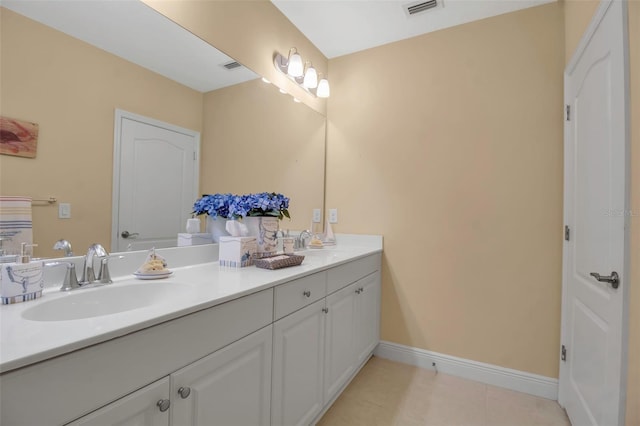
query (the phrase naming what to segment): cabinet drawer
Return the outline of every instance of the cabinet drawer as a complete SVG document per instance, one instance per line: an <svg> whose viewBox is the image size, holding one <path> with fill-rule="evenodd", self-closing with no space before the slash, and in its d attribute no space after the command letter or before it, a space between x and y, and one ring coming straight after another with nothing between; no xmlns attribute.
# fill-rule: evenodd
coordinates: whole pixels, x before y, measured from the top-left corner
<svg viewBox="0 0 640 426"><path fill-rule="evenodd" d="M274 320L277 320L326 296L326 272L321 272L309 276L298 279L276 287L275 292Z"/></svg>
<svg viewBox="0 0 640 426"><path fill-rule="evenodd" d="M327 294L330 294L376 271L380 269L381 259L381 254L376 254L333 268L328 271L327 282Z"/></svg>

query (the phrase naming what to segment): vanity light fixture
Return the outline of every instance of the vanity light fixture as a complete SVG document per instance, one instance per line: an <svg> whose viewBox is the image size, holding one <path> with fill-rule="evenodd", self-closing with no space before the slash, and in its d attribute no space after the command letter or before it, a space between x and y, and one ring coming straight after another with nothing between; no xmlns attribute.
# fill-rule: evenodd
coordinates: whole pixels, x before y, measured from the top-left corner
<svg viewBox="0 0 640 426"><path fill-rule="evenodd" d="M288 61L287 72L288 75L295 78L298 77L302 77L304 73L304 70L302 58L295 47L290 49ZM294 53L291 52L294 51Z"/></svg>
<svg viewBox="0 0 640 426"><path fill-rule="evenodd" d="M273 61L276 69L287 76L291 80L295 82L302 88L313 96L323 98L329 97L330 93L329 83L327 79L323 78L318 81L318 72L312 65L310 61L307 61L308 66L303 66L302 59L295 47L290 49L289 57L285 57L276 51ZM299 75L293 75L291 71L293 67L296 74L299 70ZM298 57L300 61L300 69L297 64ZM296 65L292 67L292 62L296 60ZM297 52L292 54L293 51Z"/></svg>
<svg viewBox="0 0 640 426"><path fill-rule="evenodd" d="M318 97L323 98L328 98L330 95L330 88L328 80L326 78L322 78L319 82L317 87L316 94Z"/></svg>
<svg viewBox="0 0 640 426"><path fill-rule="evenodd" d="M304 74L303 84L305 88L310 89L314 89L318 87L318 75L315 69L311 64L309 61L309 66Z"/></svg>

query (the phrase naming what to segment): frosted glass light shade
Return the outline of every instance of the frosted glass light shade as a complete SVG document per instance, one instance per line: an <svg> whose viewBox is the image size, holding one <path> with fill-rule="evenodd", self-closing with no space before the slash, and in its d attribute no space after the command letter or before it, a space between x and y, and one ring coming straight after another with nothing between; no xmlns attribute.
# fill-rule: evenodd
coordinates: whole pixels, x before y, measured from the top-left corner
<svg viewBox="0 0 640 426"><path fill-rule="evenodd" d="M304 87L308 88L309 89L316 88L318 85L318 76L316 71L314 67L309 67L306 72L304 78L303 83Z"/></svg>
<svg viewBox="0 0 640 426"><path fill-rule="evenodd" d="M303 62L301 56L297 53L293 53L295 54L290 55L288 65L287 72L289 76L295 77L299 77L303 76Z"/></svg>
<svg viewBox="0 0 640 426"><path fill-rule="evenodd" d="M330 95L330 88L328 80L323 78L319 82L317 88L316 95L320 98L328 98Z"/></svg>

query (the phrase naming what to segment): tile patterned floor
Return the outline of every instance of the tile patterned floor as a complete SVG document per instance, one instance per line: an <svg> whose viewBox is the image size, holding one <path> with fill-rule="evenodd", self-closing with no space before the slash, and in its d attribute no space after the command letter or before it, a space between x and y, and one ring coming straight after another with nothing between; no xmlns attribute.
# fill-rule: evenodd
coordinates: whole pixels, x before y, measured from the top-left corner
<svg viewBox="0 0 640 426"><path fill-rule="evenodd" d="M318 426L499 426L571 426L563 409L554 401L480 383L379 358L372 357L319 422Z"/></svg>

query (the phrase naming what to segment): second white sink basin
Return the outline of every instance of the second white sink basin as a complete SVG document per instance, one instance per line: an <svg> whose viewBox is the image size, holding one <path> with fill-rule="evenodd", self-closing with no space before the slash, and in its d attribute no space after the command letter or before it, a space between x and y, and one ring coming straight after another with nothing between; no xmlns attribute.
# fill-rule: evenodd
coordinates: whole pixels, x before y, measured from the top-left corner
<svg viewBox="0 0 640 426"><path fill-rule="evenodd" d="M63 321L83 319L119 313L147 307L165 300L170 301L174 297L188 290L186 285L172 282L148 282L142 283L135 282L125 285L109 285L87 289L78 289L49 301L44 301L25 310L22 314L23 319L35 321Z"/></svg>

